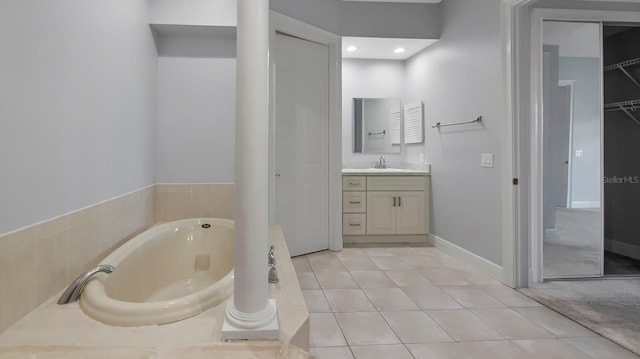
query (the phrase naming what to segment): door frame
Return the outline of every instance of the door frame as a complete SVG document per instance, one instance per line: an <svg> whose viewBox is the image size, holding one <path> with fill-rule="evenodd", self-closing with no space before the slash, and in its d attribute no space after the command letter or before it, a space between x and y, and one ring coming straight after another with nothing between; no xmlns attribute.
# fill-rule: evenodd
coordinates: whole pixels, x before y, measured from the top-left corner
<svg viewBox="0 0 640 359"><path fill-rule="evenodd" d="M531 160L530 164L531 182L529 197L530 223L530 283L543 283L543 231L542 220L543 216L542 193L543 188L542 143L542 79L541 75L542 57L542 25L544 20L557 21L575 21L600 23L609 22L636 23L640 22L640 12L596 10L550 9L541 8L532 10L531 57L530 79L531 83L532 124L531 139L529 148ZM604 172L604 146L603 142L604 112L602 106L601 111L601 159L600 167L601 176ZM603 204L604 186L601 180L601 204ZM604 208L601 207L601 223L604 223ZM603 86L601 85L600 92L601 103L603 100ZM604 258L601 260L601 272L603 273ZM602 249L604 248L604 235L602 235ZM599 42L602 49L602 35ZM601 72L601 84L604 76ZM601 228L602 233L605 228Z"/></svg>
<svg viewBox="0 0 640 359"><path fill-rule="evenodd" d="M531 56L530 52L532 11L536 0L501 0L500 5L503 81L502 111L504 122L502 145L504 168L502 178L502 282L513 287L528 287L534 277L531 253L531 235L532 219L530 202L532 174L529 172L531 161L535 159L536 154L530 142L535 130L532 123L536 109L533 105L531 82ZM640 17L636 12L612 12L627 18L633 18L632 22L637 22ZM590 13L597 17L604 13L613 13L605 10L594 10ZM630 3L640 3L640 0L625 0ZM569 13L583 10L564 10Z"/></svg>
<svg viewBox="0 0 640 359"><path fill-rule="evenodd" d="M270 11L270 52L273 52L273 46L277 32L328 46L329 51L329 129L328 146L329 150L328 175L328 212L328 249L336 251L343 249L342 231L341 170L342 166L341 109L341 37L337 35L321 29L274 11ZM276 208L275 153L276 138L275 117L275 75L273 63L273 56L269 56L270 81L269 146L269 223L275 223Z"/></svg>

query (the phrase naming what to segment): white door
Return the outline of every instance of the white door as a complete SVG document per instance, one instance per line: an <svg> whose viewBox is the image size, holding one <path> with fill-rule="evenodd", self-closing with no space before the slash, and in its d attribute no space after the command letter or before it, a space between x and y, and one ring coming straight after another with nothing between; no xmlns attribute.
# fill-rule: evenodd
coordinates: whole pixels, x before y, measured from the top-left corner
<svg viewBox="0 0 640 359"><path fill-rule="evenodd" d="M274 46L275 82L275 131L276 149L275 168L276 178L275 215L276 223L281 226L290 252L292 256L328 249L329 238L328 223L328 206L329 188L328 183L329 73L328 46L277 33Z"/></svg>

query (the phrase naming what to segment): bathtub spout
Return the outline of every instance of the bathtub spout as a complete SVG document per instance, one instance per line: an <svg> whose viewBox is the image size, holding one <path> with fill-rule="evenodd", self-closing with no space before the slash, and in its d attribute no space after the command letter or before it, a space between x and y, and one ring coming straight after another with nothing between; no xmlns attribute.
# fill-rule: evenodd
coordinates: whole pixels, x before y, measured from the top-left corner
<svg viewBox="0 0 640 359"><path fill-rule="evenodd" d="M61 305L70 303L78 300L86 284L93 275L100 272L111 273L116 269L110 265L98 265L79 276L65 291L58 301L57 304Z"/></svg>

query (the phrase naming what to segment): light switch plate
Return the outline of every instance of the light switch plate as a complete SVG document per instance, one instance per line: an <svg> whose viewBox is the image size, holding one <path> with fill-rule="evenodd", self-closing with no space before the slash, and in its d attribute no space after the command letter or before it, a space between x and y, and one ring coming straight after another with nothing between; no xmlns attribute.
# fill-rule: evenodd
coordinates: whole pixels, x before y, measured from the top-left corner
<svg viewBox="0 0 640 359"><path fill-rule="evenodd" d="M482 153L481 156L481 163L482 167L486 167L491 168L493 167L493 154L491 153Z"/></svg>

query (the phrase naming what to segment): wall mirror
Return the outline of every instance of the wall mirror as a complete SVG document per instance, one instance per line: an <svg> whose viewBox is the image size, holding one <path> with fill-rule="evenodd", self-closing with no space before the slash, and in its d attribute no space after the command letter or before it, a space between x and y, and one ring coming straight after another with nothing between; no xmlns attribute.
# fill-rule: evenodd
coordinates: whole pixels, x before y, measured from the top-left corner
<svg viewBox="0 0 640 359"><path fill-rule="evenodd" d="M373 154L400 153L401 149L401 134L402 112L401 103L400 99L394 98L353 98L353 153L371 153Z"/></svg>

